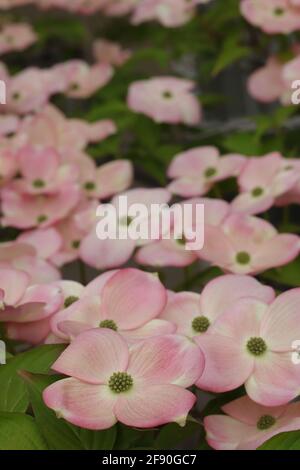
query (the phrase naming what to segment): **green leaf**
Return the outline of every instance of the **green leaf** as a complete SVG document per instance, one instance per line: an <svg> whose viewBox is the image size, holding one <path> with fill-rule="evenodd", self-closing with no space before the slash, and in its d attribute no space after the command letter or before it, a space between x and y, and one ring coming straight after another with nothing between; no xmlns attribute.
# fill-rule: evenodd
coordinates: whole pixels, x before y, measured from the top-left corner
<svg viewBox="0 0 300 470"><path fill-rule="evenodd" d="M116 439L116 426L103 431L92 431L74 426L63 419L58 419L55 413L45 405L42 396L43 390L49 385L57 380L56 376L34 375L23 371L22 376L25 381L28 388L30 400L38 426L50 449L55 450L72 450L76 449L95 450L112 450Z"/></svg>
<svg viewBox="0 0 300 470"><path fill-rule="evenodd" d="M19 376L17 371L24 369L36 373L46 373L50 370L51 366L64 349L65 345L43 345L9 359L6 365L0 366L0 411L9 411L22 412L26 411L29 402L27 390L25 384Z"/></svg>
<svg viewBox="0 0 300 470"><path fill-rule="evenodd" d="M0 412L0 450L47 450L47 446L39 431L35 421L32 417L19 413L14 413Z"/></svg>
<svg viewBox="0 0 300 470"><path fill-rule="evenodd" d="M228 37L225 41L220 53L214 66L212 73L214 76L221 72L225 68L230 65L231 65L238 60L247 56L251 54L251 49L248 47L240 45L238 43L239 38L235 35Z"/></svg>
<svg viewBox="0 0 300 470"><path fill-rule="evenodd" d="M231 152L242 153L240 154L251 156L260 155L262 150L261 145L254 134L250 132L241 132L229 135L224 139L223 144L226 149Z"/></svg>
<svg viewBox="0 0 300 470"><path fill-rule="evenodd" d="M281 433L273 437L260 446L257 450L300 450L300 431L294 431L292 432Z"/></svg>
<svg viewBox="0 0 300 470"><path fill-rule="evenodd" d="M201 429L201 425L193 421L188 421L184 427L180 427L179 425L174 423L164 426L159 433L154 445L156 449L166 450L175 449L180 446L184 445L184 449L189 450L195 449L200 437ZM186 441L192 437L196 438L195 439L194 446L189 444L188 445Z"/></svg>
<svg viewBox="0 0 300 470"><path fill-rule="evenodd" d="M264 280L271 281L291 287L299 287L300 283L300 256L297 259L286 265L279 268L272 269L267 271L260 276Z"/></svg>

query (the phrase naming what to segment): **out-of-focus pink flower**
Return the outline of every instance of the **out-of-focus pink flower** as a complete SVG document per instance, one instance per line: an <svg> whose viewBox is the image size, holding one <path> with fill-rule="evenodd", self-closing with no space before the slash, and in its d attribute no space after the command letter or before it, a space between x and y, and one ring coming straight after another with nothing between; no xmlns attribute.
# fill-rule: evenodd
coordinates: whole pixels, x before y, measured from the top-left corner
<svg viewBox="0 0 300 470"><path fill-rule="evenodd" d="M11 8L25 5L32 3L33 3L34 0L0 0L0 9L6 10Z"/></svg>
<svg viewBox="0 0 300 470"><path fill-rule="evenodd" d="M3 305L0 314L0 321L5 323L8 337L12 339L25 341L36 345L44 340L50 331L49 317L55 313L62 306L62 297L60 289L54 285L30 285L30 277L22 271L10 269L1 268L0 273L1 293Z"/></svg>
<svg viewBox="0 0 300 470"><path fill-rule="evenodd" d="M19 128L20 124L20 121L18 117L14 115L1 115L0 118L0 136L2 136L15 133Z"/></svg>
<svg viewBox="0 0 300 470"><path fill-rule="evenodd" d="M104 164L97 168L95 163L91 158L87 157L85 159L81 158L79 162L80 168L80 178L83 189L88 197L103 199L109 198L116 194L125 190L132 184L133 176L133 168L131 162L127 160L117 160Z"/></svg>
<svg viewBox="0 0 300 470"><path fill-rule="evenodd" d="M290 0L242 0L240 6L242 15L252 24L261 28L265 32L269 34L280 33L288 34L300 28L300 9L293 5Z"/></svg>
<svg viewBox="0 0 300 470"><path fill-rule="evenodd" d="M141 0L136 7L131 21L135 24L139 24L146 21L157 20L163 25L167 27L178 27L188 22L192 17L195 12L196 4L203 3L202 0L193 0L189 1L183 0Z"/></svg>
<svg viewBox="0 0 300 470"><path fill-rule="evenodd" d="M174 294L168 301L166 306L160 317L161 318L176 324L177 328L176 333L184 335L191 338L198 335L202 335L207 332L209 333L214 324L223 313L229 310L232 305L238 300L244 297L254 297L266 303L270 303L274 300L275 294L273 289L263 285L253 278L249 276L237 275L225 275L217 278L207 284L200 295L192 292L182 292Z"/></svg>
<svg viewBox="0 0 300 470"><path fill-rule="evenodd" d="M248 80L247 87L248 91L252 97L261 102L268 103L280 99L285 92L287 87L283 79L282 73L283 69L283 64L275 57L270 57L267 62L264 66L258 69L250 76Z"/></svg>
<svg viewBox="0 0 300 470"><path fill-rule="evenodd" d="M129 89L127 101L129 108L138 113L144 114L148 116L158 123L163 123L176 124L183 123L189 125L197 125L201 121L202 113L199 101L192 91L195 86L193 81L171 77L156 77L151 79L139 81L132 83Z"/></svg>
<svg viewBox="0 0 300 470"><path fill-rule="evenodd" d="M244 396L224 405L221 409L227 415L211 415L204 418L204 424L206 432L206 438L210 446L217 450L255 450L265 442L275 435L284 432L298 430L300 425L300 403L292 403L288 405L274 407L268 407L259 405L246 396Z"/></svg>
<svg viewBox="0 0 300 470"><path fill-rule="evenodd" d="M187 415L197 399L191 392L184 389L194 383L201 374L204 362L203 355L198 347L183 337L174 335L167 335L142 341L129 350L123 338L114 331L94 329L83 333L66 349L52 367L56 371L72 377L55 382L44 391L43 396L46 405L68 421L81 427L92 429L105 429L111 427L118 421L130 426L142 428L153 427L170 422L176 422L181 425L185 424Z"/></svg>
<svg viewBox="0 0 300 470"><path fill-rule="evenodd" d="M123 234L122 238L118 237L113 233L110 237L103 239L98 238L95 224L87 236L82 241L80 247L80 258L87 264L98 269L108 269L118 267L129 260L140 241L132 239L128 234L129 227L134 221L134 217L129 216L128 212L131 206L136 203L143 204L150 215L151 209L151 204L163 204L168 203L171 197L170 193L164 189L148 189L136 188L123 193L119 196L115 196L112 201L112 207L114 207L118 218L116 222L116 227L119 232ZM127 198L127 207L123 207L119 200L121 196Z"/></svg>
<svg viewBox="0 0 300 470"><path fill-rule="evenodd" d="M196 252L192 250L188 250L186 246L189 234L193 235L199 226L195 224L195 220L191 220L191 225L187 227L187 218L185 215L184 228L190 233L184 234L179 238L175 238L174 233L176 221L171 222L171 226L168 234L162 233L160 240L147 244L139 249L134 259L140 264L157 267L162 266L175 266L179 267L191 265L198 257ZM197 212L193 209L199 204L204 205L204 223L209 225L218 226L225 218L229 214L230 208L229 204L225 201L221 200L205 198L196 198L189 200L185 200L181 206L190 205L192 216L196 217ZM178 221L181 225L182 220ZM166 235L171 236L166 238Z"/></svg>
<svg viewBox="0 0 300 470"><path fill-rule="evenodd" d="M208 261L215 265L219 266L226 271L239 274L246 274L257 273L273 267L281 266L293 260L299 253L300 246L299 241L299 237L295 235L278 233L276 229L268 222L253 216L238 213L229 215L220 227L209 226L205 226L205 240L203 249L199 251L199 257Z"/></svg>
<svg viewBox="0 0 300 470"><path fill-rule="evenodd" d="M11 24L5 25L2 29L0 33L0 55L11 51L21 51L25 49L37 41L37 37L30 25L19 23L15 24Z"/></svg>
<svg viewBox="0 0 300 470"><path fill-rule="evenodd" d="M124 64L132 55L131 51L122 48L120 44L104 39L97 39L93 44L93 54L96 62L109 64L113 66L120 66Z"/></svg>
<svg viewBox="0 0 300 470"><path fill-rule="evenodd" d="M104 7L104 13L110 16L120 16L125 15L131 12L135 6L139 3L140 0L106 0Z"/></svg>
<svg viewBox="0 0 300 470"><path fill-rule="evenodd" d="M79 60L71 60L71 61L56 65L53 69L57 75L57 78L64 82L64 93L68 96L75 98L86 98L92 95L99 89L106 85L113 75L113 70L111 66L107 64L98 64L91 66L84 62Z"/></svg>
<svg viewBox="0 0 300 470"><path fill-rule="evenodd" d="M53 194L57 193L67 185L76 184L78 177L78 171L76 165L62 162L60 154L52 148L41 148L26 146L18 150L17 157L21 178L15 181L15 185L18 190L27 194L37 195L42 194Z"/></svg>
<svg viewBox="0 0 300 470"><path fill-rule="evenodd" d="M53 229L46 229L22 233L16 241L0 243L0 268L11 268L21 270L29 276L30 280L30 284L47 284L56 281L60 278L60 273L52 263L52 258L57 251L61 243L61 239L58 233Z"/></svg>
<svg viewBox="0 0 300 470"><path fill-rule="evenodd" d="M221 157L217 148L210 146L190 149L175 156L168 169L168 177L175 180L169 184L168 188L172 193L187 197L202 195L208 192L212 187L214 183L233 176L237 176L240 172L245 164L246 160L242 155L234 154L228 155Z"/></svg>
<svg viewBox="0 0 300 470"><path fill-rule="evenodd" d="M7 83L7 104L6 106L9 111L19 114L25 114L37 111L46 105L51 95L55 91L50 88L50 72L36 68L31 67L22 71L10 78L10 79Z"/></svg>
<svg viewBox="0 0 300 470"><path fill-rule="evenodd" d="M16 155L14 151L11 147L8 142L4 141L5 142L0 143L0 180L1 186L9 181L13 179L13 177L17 174L18 168L17 162Z"/></svg>
<svg viewBox="0 0 300 470"><path fill-rule="evenodd" d="M144 338L157 336L174 332L176 328L171 322L157 318L164 308L167 300L166 290L155 275L143 272L136 269L128 268L109 275L104 274L104 282L101 277L97 282L98 291L93 287L87 289L79 300L57 314L52 320L52 332L65 341L70 341L83 331L96 327L107 328L117 331L129 342L134 342Z"/></svg>
<svg viewBox="0 0 300 470"><path fill-rule="evenodd" d="M274 152L263 157L249 159L243 169L238 180L241 193L233 200L232 205L233 210L249 214L257 214L268 210L274 203L276 198L284 194L290 190L300 178L300 172L295 170L292 165L289 165L289 160L285 159L278 152Z"/></svg>
<svg viewBox="0 0 300 470"><path fill-rule="evenodd" d="M10 185L2 189L1 195L2 197L2 209L3 213L2 224L5 226L11 226L22 229L30 229L38 226L41 228L48 227L66 217L77 204L80 197L80 192L78 187L74 185L66 185L57 193L49 195L40 195L36 196L18 192L17 188L12 182Z"/></svg>
<svg viewBox="0 0 300 470"><path fill-rule="evenodd" d="M293 343L299 339L300 330L299 311L300 289L292 289L280 295L269 305L253 298L245 298L238 301L219 317L208 334L195 337L194 341L199 344L205 355L205 367L202 377L196 382L199 388L216 392L223 392L234 389L245 383L247 393L251 399L265 406L276 406L286 404L297 396L299 392L300 368L293 360Z"/></svg>

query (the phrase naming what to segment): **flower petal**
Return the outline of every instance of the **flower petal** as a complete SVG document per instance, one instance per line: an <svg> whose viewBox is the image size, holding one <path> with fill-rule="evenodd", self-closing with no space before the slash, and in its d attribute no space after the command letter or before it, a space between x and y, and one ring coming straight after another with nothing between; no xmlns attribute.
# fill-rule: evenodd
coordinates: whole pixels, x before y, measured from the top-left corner
<svg viewBox="0 0 300 470"><path fill-rule="evenodd" d="M188 413L196 401L196 397L190 392L178 386L174 385L165 384L163 385L149 385L146 389L143 387L135 386L131 393L127 394L121 394L115 406L115 412L118 420L127 425L142 428L150 428L171 422L175 422L184 426L186 419Z"/></svg>
<svg viewBox="0 0 300 470"><path fill-rule="evenodd" d="M97 384L106 383L111 375L115 372L122 372L127 368L128 362L128 348L124 339L114 331L107 329L92 329L81 334L70 344L53 365L52 369L65 375L69 375L92 384Z"/></svg>
<svg viewBox="0 0 300 470"><path fill-rule="evenodd" d="M114 409L117 397L112 394L107 386L103 385L93 385L84 383L72 378L62 380L58 381L46 388L43 393L43 398L47 406L52 409L57 413L58 417L62 417L73 424L85 428L95 430L108 429L116 423L116 419Z"/></svg>
<svg viewBox="0 0 300 470"><path fill-rule="evenodd" d="M146 273L136 269L128 268L119 271L107 281L103 289L101 310L103 318L114 320L119 328L123 330L128 330L140 327L150 320L158 316L165 306L167 299L166 291L156 275Z"/></svg>

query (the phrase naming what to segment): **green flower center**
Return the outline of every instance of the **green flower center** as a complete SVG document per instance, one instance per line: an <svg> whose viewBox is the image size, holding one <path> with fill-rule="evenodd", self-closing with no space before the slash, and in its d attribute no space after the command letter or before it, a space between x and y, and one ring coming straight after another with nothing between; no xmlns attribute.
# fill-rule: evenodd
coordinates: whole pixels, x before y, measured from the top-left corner
<svg viewBox="0 0 300 470"><path fill-rule="evenodd" d="M210 178L216 175L217 171L216 168L212 167L208 167L204 172L204 176L207 178Z"/></svg>
<svg viewBox="0 0 300 470"><path fill-rule="evenodd" d="M69 88L71 92L72 91L76 91L80 89L80 85L77 83L75 82L71 84Z"/></svg>
<svg viewBox="0 0 300 470"><path fill-rule="evenodd" d="M262 195L264 191L263 188L259 187L257 187L253 189L251 194L252 194L253 197L258 197Z"/></svg>
<svg viewBox="0 0 300 470"><path fill-rule="evenodd" d="M274 15L278 16L282 16L285 12L285 10L283 8L279 7L278 7L274 9Z"/></svg>
<svg viewBox="0 0 300 470"><path fill-rule="evenodd" d="M80 240L73 240L71 244L72 248L77 249L79 248L80 244Z"/></svg>
<svg viewBox="0 0 300 470"><path fill-rule="evenodd" d="M264 340L260 337L252 337L248 340L247 344L247 348L250 353L255 356L259 356L263 355L266 351L267 350L267 346Z"/></svg>
<svg viewBox="0 0 300 470"><path fill-rule="evenodd" d="M132 388L133 384L133 380L131 376L125 372L115 372L110 378L108 383L109 387L113 392L118 394L121 393L126 392Z"/></svg>
<svg viewBox="0 0 300 470"><path fill-rule="evenodd" d="M32 182L32 186L36 188L41 188L45 186L45 182L41 179L37 179Z"/></svg>
<svg viewBox="0 0 300 470"><path fill-rule="evenodd" d="M204 316L197 316L199 317L195 317L192 322L192 328L198 333L203 333L207 331L210 325L210 322L208 318Z"/></svg>
<svg viewBox="0 0 300 470"><path fill-rule="evenodd" d="M40 224L46 221L47 221L48 217L45 215L41 215L37 217L37 223Z"/></svg>
<svg viewBox="0 0 300 470"><path fill-rule="evenodd" d="M264 415L262 416L261 416L257 423L257 428L260 430L264 430L268 429L274 425L276 421L276 419L271 415Z"/></svg>
<svg viewBox="0 0 300 470"><path fill-rule="evenodd" d="M95 190L96 186L94 182L90 181L86 182L84 185L84 189L88 191L92 191Z"/></svg>
<svg viewBox="0 0 300 470"><path fill-rule="evenodd" d="M174 96L173 95L170 91L164 91L162 94L162 96L166 99L170 99Z"/></svg>
<svg viewBox="0 0 300 470"><path fill-rule="evenodd" d="M249 264L250 260L251 259L249 254L246 252L238 252L236 256L236 261L240 264L244 265Z"/></svg>
<svg viewBox="0 0 300 470"><path fill-rule="evenodd" d="M99 325L100 328L107 328L116 331L118 330L116 323L112 320L107 319L107 320L102 321Z"/></svg>
<svg viewBox="0 0 300 470"><path fill-rule="evenodd" d="M21 97L21 93L19 92L14 92L12 95L12 99L16 101L20 99Z"/></svg>
<svg viewBox="0 0 300 470"><path fill-rule="evenodd" d="M76 296L70 296L66 298L64 302L64 307L66 308L73 304L74 303L80 299Z"/></svg>

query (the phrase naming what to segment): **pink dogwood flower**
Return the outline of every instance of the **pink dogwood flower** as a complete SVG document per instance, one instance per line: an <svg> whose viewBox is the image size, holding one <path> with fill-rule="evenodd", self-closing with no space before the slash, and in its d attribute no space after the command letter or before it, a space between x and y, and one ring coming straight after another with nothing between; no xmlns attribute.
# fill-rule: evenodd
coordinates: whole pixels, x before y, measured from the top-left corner
<svg viewBox="0 0 300 470"><path fill-rule="evenodd" d="M200 295L193 292L182 292L176 293L168 299L167 305L159 317L172 323L175 323L177 327L176 333L192 338L198 335L202 335L210 332L214 324L223 313L229 310L232 305L238 300L244 297L254 297L268 304L274 300L275 294L273 289L260 283L255 279L249 276L241 275L223 275L209 282L205 287Z"/></svg>
<svg viewBox="0 0 300 470"><path fill-rule="evenodd" d="M219 266L227 272L239 274L249 274L258 273L270 268L284 265L293 260L300 252L299 237L295 235L278 233L276 229L268 222L257 217L239 213L233 213L227 217L223 223L217 227L205 225L205 240L204 247L198 253L200 258L208 261L214 265Z"/></svg>
<svg viewBox="0 0 300 470"><path fill-rule="evenodd" d="M30 285L30 278L25 272L8 268L0 268L0 287L2 307L0 314L0 321L5 323L6 330L9 338L28 342L32 344L39 344L49 334L50 328L49 317L61 307L62 302L62 298L60 289L54 285Z"/></svg>
<svg viewBox="0 0 300 470"><path fill-rule="evenodd" d="M66 342L73 340L77 335L86 330L97 327L108 328L117 331L129 342L134 342L141 339L175 332L175 325L165 320L157 318L164 308L167 300L166 290L155 275L130 268L103 274L86 289L80 299L54 316L52 320L52 333Z"/></svg>
<svg viewBox="0 0 300 470"><path fill-rule="evenodd" d="M80 192L78 186L74 185L67 185L58 192L50 195L31 195L18 192L17 186L12 182L9 186L3 188L1 193L2 199L2 210L3 214L2 221L2 226L10 226L22 229L30 229L36 227L44 228L50 226L66 217L74 208L78 202L80 197Z"/></svg>
<svg viewBox="0 0 300 470"><path fill-rule="evenodd" d="M78 177L78 170L75 164L66 163L62 161L61 155L57 151L52 148L41 148L26 146L17 151L17 157L21 178L15 181L14 185L18 188L18 190L27 194L37 195L48 194L53 194L57 193L67 185L71 185L76 184Z"/></svg>
<svg viewBox="0 0 300 470"><path fill-rule="evenodd" d="M168 185L169 191L175 194L186 197L190 197L202 195L208 192L216 182L233 176L237 176L245 164L245 156L233 154L221 157L217 148L212 146L197 147L186 151L175 156L168 169L168 177L175 180Z"/></svg>
<svg viewBox="0 0 300 470"><path fill-rule="evenodd" d="M261 28L265 32L269 34L280 33L288 34L300 28L300 9L291 3L291 0L242 0L240 6L242 15L252 24Z"/></svg>
<svg viewBox="0 0 300 470"><path fill-rule="evenodd" d="M0 54L4 54L13 51L21 51L25 49L37 41L37 36L33 30L30 25L26 24L18 23L13 24L8 24L3 27L0 33Z"/></svg>
<svg viewBox="0 0 300 470"><path fill-rule="evenodd" d="M193 126L200 123L202 115L201 106L196 96L192 93L195 83L189 80L181 79L173 77L156 77L151 79L138 81L131 84L128 93L127 102L130 109L138 113L144 114L148 116L158 123L162 123L177 124L182 123Z"/></svg>
<svg viewBox="0 0 300 470"><path fill-rule="evenodd" d="M52 366L54 370L71 377L56 382L45 389L43 396L46 405L68 421L81 427L91 429L104 429L109 428L119 421L127 425L142 428L154 427L170 422L176 422L184 427L188 413L195 403L196 397L185 388L193 384L202 373L204 360L200 349L185 338L174 335L167 335L143 341L129 349L123 338L113 330L93 330L80 334Z"/></svg>
<svg viewBox="0 0 300 470"><path fill-rule="evenodd" d="M81 259L87 264L98 269L110 269L120 266L130 259L133 254L135 249L139 244L144 242L132 238L128 232L130 225L134 223L135 218L129 215L130 207L136 203L143 204L150 214L151 204L165 204L170 200L171 196L167 190L159 188L149 189L135 188L112 198L112 206L115 210L117 219L116 224L118 231L125 236L119 237L113 232L110 236L105 239L99 239L97 233L95 223L88 235L82 240L79 251ZM120 203L121 197L126 198L127 204L126 208ZM146 223L149 219L144 219ZM151 214L149 220L151 221Z"/></svg>
<svg viewBox="0 0 300 470"><path fill-rule="evenodd" d="M132 20L133 24L139 24L146 21L158 20L163 25L167 27L178 27L183 25L191 19L195 12L196 5L203 2L200 0L192 0L187 2L186 0L141 0L135 8Z"/></svg>
<svg viewBox="0 0 300 470"><path fill-rule="evenodd" d="M87 98L109 82L113 75L113 70L111 66L107 64L98 64L91 66L84 62L79 60L73 60L57 65L53 68L53 72L57 75L57 78L64 82L64 92L67 96L75 98Z"/></svg>
<svg viewBox="0 0 300 470"><path fill-rule="evenodd" d="M185 205L190 207L192 211L190 224L187 224L188 221L186 216L184 216L184 228L189 233L183 233L179 238L175 236L175 232L176 220L171 221L171 226L168 233L162 233L160 239L151 243L147 244L139 249L135 256L135 260L140 264L157 267L164 266L175 266L180 267L190 265L198 259L197 253L193 250L187 250L187 244L190 238L191 241L197 227L196 222L192 217L196 218L197 214L195 208L199 205L204 205L204 218L203 223L210 225L217 226L222 222L229 213L230 207L226 201L206 198L193 198L195 199L186 200L181 204L184 208ZM181 224L182 220L176 222Z"/></svg>
<svg viewBox="0 0 300 470"><path fill-rule="evenodd" d="M247 88L250 95L255 99L261 102L269 103L279 99L283 96L287 88L282 75L283 69L283 65L277 57L271 56L268 60L266 64L253 72L249 78L247 84Z"/></svg>
<svg viewBox="0 0 300 470"><path fill-rule="evenodd" d="M295 170L292 165L289 165L289 160L285 159L278 152L274 152L263 157L249 159L243 169L238 179L241 193L233 200L232 205L233 210L249 214L257 214L265 211L274 205L276 198L282 195L290 190L300 178L300 172Z"/></svg>
<svg viewBox="0 0 300 470"><path fill-rule="evenodd" d="M116 194L126 190L132 184L133 176L133 170L132 163L128 160L117 160L104 164L97 168L95 162L89 157L79 159L80 171L80 178L83 190L85 191L86 196L101 199L106 199Z"/></svg>
<svg viewBox="0 0 300 470"><path fill-rule="evenodd" d="M217 450L255 450L266 441L279 433L298 430L300 425L300 406L299 402L281 406L273 407L262 406L254 402L247 395L229 402L220 409L227 415L211 415L204 418L204 424L206 432L206 438L210 446Z"/></svg>
<svg viewBox="0 0 300 470"><path fill-rule="evenodd" d="M20 124L20 122L19 118L15 115L4 115L0 116L0 136L4 136L9 134L13 134L17 132L19 128Z"/></svg>
<svg viewBox="0 0 300 470"><path fill-rule="evenodd" d="M248 396L256 402L266 406L277 406L285 404L295 398L299 394L300 366L293 361L294 342L298 340L300 332L299 311L300 289L292 289L280 295L269 305L254 298L245 298L238 301L218 318L209 334L197 336L193 339L202 349L205 355L205 367L202 377L196 382L199 388L216 392L223 392L235 389L244 383Z"/></svg>
<svg viewBox="0 0 300 470"><path fill-rule="evenodd" d="M124 50L120 44L101 38L96 40L93 44L93 54L96 62L109 64L113 66L121 66L130 58L132 54L130 50L125 49Z"/></svg>

